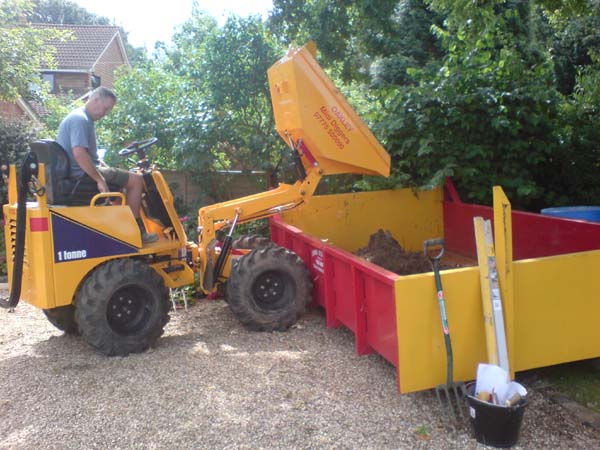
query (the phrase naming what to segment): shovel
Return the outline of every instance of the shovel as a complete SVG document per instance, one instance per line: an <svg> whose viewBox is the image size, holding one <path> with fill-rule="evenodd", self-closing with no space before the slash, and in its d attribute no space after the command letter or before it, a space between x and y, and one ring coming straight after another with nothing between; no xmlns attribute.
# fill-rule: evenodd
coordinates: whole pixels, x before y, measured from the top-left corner
<svg viewBox="0 0 600 450"><path fill-rule="evenodd" d="M441 280L440 271L440 263L445 251L445 243L444 239L432 239L424 242L424 254L430 260L433 270L435 278L437 292L437 296L440 312L447 356L447 379L446 384L439 385L435 389L436 396L441 406L447 408L450 416L455 422L457 419L457 412L461 419L465 418L463 410L464 400L467 394L464 382L453 382L453 354L444 297Z"/></svg>

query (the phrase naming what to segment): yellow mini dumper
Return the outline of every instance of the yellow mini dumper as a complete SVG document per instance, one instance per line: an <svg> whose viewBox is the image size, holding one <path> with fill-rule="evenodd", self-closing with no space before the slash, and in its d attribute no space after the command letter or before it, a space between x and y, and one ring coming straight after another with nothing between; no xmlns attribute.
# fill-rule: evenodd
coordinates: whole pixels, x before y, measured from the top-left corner
<svg viewBox="0 0 600 450"><path fill-rule="evenodd" d="M277 189L199 209L199 242L189 242L174 207L172 194L162 174L152 166L146 157L146 150L156 139L136 143L119 153L124 156L138 154L137 170L142 173L145 185L142 216L146 228L161 238L156 242L143 245L137 225L122 193L115 192L99 194L94 187L71 177L67 153L53 141L34 142L18 174L14 164L5 176L9 186L9 203L3 206L10 290L10 299L2 301L2 306L13 309L20 299L42 309L51 323L67 333L79 334L96 349L107 355L124 355L143 351L156 343L169 319L170 305L167 288L181 288L195 283L203 293L214 293L220 285L227 283L227 301L234 315L248 328L261 331L284 330L296 322L311 299L312 279L302 260L293 252L274 244L259 246L246 239L245 246L232 252L232 235L238 224L266 217L301 206L310 200L322 176L342 173L389 174L390 158L316 62L312 44L290 51L268 71L277 130L294 154L298 179L293 185L281 184Z"/></svg>

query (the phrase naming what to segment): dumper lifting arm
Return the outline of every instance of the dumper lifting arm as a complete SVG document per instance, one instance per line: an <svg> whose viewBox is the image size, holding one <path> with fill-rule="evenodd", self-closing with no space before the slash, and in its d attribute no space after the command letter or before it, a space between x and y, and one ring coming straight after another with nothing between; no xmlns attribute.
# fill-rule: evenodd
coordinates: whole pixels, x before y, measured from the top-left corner
<svg viewBox="0 0 600 450"><path fill-rule="evenodd" d="M268 217L299 206L309 200L315 191L322 176L345 173L389 175L390 157L333 84L314 58L315 48L311 43L299 49L291 49L288 54L269 69L268 75L277 131L294 153L299 179L293 185L283 184L273 190L205 207L199 210L200 239L198 255L202 276L201 287L206 293L212 291L221 274L219 269L215 274L213 268L225 266L228 247L224 245L222 255L215 254L216 231L226 227Z"/></svg>

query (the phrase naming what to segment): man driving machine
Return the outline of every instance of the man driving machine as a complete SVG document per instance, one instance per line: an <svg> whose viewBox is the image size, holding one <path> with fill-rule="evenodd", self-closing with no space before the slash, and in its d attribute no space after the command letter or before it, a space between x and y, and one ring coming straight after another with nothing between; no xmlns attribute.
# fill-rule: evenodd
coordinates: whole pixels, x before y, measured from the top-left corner
<svg viewBox="0 0 600 450"><path fill-rule="evenodd" d="M107 167L101 167L97 149L95 122L108 115L116 103L117 99L113 91L105 87L98 87L91 94L85 105L72 111L64 118L59 127L57 141L66 151L69 157L71 165L71 172L74 176L87 177L91 178L97 185L99 192L110 192L109 185L114 185L121 189L125 189L127 202L140 228L142 243L146 244L158 240L158 234L147 232L140 216L140 210L143 187L143 178L141 174L130 172L122 169Z"/></svg>

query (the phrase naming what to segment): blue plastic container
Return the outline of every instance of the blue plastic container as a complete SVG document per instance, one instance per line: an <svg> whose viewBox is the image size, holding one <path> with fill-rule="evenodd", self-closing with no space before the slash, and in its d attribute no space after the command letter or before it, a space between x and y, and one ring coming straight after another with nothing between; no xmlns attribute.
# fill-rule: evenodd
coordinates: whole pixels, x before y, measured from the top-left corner
<svg viewBox="0 0 600 450"><path fill-rule="evenodd" d="M541 214L546 215L564 218L596 222L600 222L600 206L576 206L572 207L564 207L546 208L541 210Z"/></svg>

